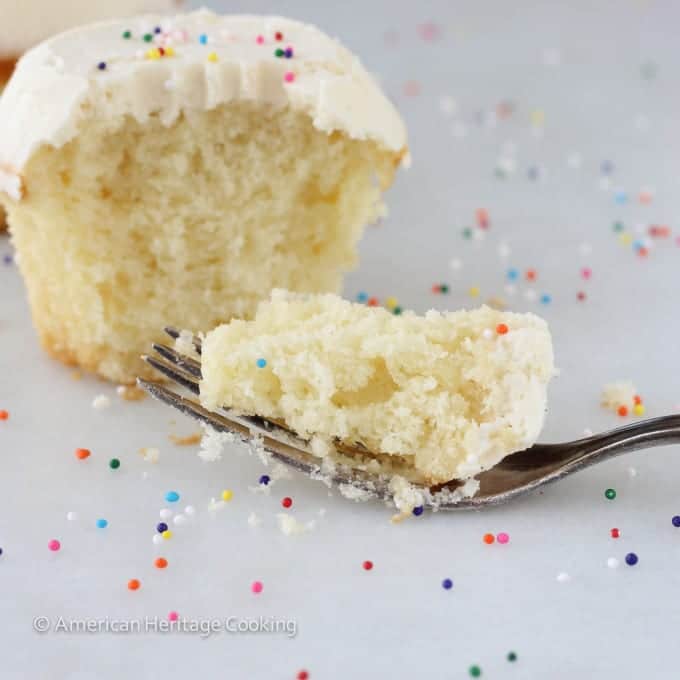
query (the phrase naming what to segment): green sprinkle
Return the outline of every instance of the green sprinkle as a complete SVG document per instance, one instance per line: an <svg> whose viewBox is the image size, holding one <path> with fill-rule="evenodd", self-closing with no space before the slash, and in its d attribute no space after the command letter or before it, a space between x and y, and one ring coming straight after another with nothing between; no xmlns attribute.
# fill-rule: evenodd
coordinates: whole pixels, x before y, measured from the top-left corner
<svg viewBox="0 0 680 680"><path fill-rule="evenodd" d="M143 36L143 40L146 42L151 42L153 39L153 35L149 33L148 33Z"/></svg>
<svg viewBox="0 0 680 680"><path fill-rule="evenodd" d="M445 294L447 294L449 291L449 286L446 284L441 284L439 288L440 288L440 293Z"/></svg>
<svg viewBox="0 0 680 680"><path fill-rule="evenodd" d="M473 233L471 228L467 227L462 230L462 234L463 238L468 239L472 238Z"/></svg>
<svg viewBox="0 0 680 680"><path fill-rule="evenodd" d="M619 232L623 231L624 227L623 223L620 221L614 222L613 229L615 232Z"/></svg>
<svg viewBox="0 0 680 680"><path fill-rule="evenodd" d="M507 660L510 662L515 662L517 659L517 655L514 651L510 651L507 655Z"/></svg>
<svg viewBox="0 0 680 680"><path fill-rule="evenodd" d="M115 458L114 458L109 461L109 467L114 470L119 468L121 464L119 459Z"/></svg>
<svg viewBox="0 0 680 680"><path fill-rule="evenodd" d="M615 499L617 494L614 488L608 488L605 492L605 497L610 500L611 500Z"/></svg>
<svg viewBox="0 0 680 680"><path fill-rule="evenodd" d="M122 34L122 36L125 40L126 38L126 40L131 38L132 36L132 35L131 31L127 30Z"/></svg>
<svg viewBox="0 0 680 680"><path fill-rule="evenodd" d="M474 665L469 668L469 675L472 677L480 677L482 673L481 669L478 665Z"/></svg>
<svg viewBox="0 0 680 680"><path fill-rule="evenodd" d="M397 306L392 309L394 315L401 315L403 310L402 311L402 307L398 306Z"/></svg>
<svg viewBox="0 0 680 680"><path fill-rule="evenodd" d="M285 54L284 50L280 48L277 48L274 53L275 56L279 58L283 57Z"/></svg>

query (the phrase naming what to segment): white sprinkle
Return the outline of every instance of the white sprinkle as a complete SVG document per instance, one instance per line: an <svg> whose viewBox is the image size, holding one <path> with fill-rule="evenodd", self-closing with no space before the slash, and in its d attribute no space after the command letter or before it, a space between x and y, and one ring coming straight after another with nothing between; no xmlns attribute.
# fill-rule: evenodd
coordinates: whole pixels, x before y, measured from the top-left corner
<svg viewBox="0 0 680 680"><path fill-rule="evenodd" d="M187 517L182 514L177 514L173 519L174 524L179 526L184 525L188 522Z"/></svg>
<svg viewBox="0 0 680 680"><path fill-rule="evenodd" d="M251 512L248 517L247 521L249 526L255 528L261 525L262 524L262 520L256 513L252 512Z"/></svg>
<svg viewBox="0 0 680 680"><path fill-rule="evenodd" d="M107 395L101 394L94 398L92 403L92 407L97 410L102 410L107 408L112 404L110 399Z"/></svg>
<svg viewBox="0 0 680 680"><path fill-rule="evenodd" d="M484 338L488 340L493 338L494 334L492 330L487 328L483 330L482 335Z"/></svg>
<svg viewBox="0 0 680 680"><path fill-rule="evenodd" d="M455 271L459 270L462 266L462 262L459 258L454 258L450 260L449 265L450 268Z"/></svg>
<svg viewBox="0 0 680 680"><path fill-rule="evenodd" d="M195 515L196 511L195 507L191 505L190 505L185 508L184 513L189 516L191 516Z"/></svg>
<svg viewBox="0 0 680 680"><path fill-rule="evenodd" d="M168 519L172 517L173 515L173 511L168 508L164 508L160 510L159 514L161 519Z"/></svg>
<svg viewBox="0 0 680 680"><path fill-rule="evenodd" d="M66 517L68 521L74 521L78 520L78 515L77 513L73 511L68 511Z"/></svg>
<svg viewBox="0 0 680 680"><path fill-rule="evenodd" d="M564 572L559 572L556 578L559 583L565 583L571 580L571 578L568 573Z"/></svg>
<svg viewBox="0 0 680 680"><path fill-rule="evenodd" d="M607 566L612 569L618 568L619 564L619 560L613 557L611 557L607 559Z"/></svg>
<svg viewBox="0 0 680 680"><path fill-rule="evenodd" d="M154 533L152 540L155 545L160 545L163 541L164 540L161 534L160 533L156 533L155 535Z"/></svg>
<svg viewBox="0 0 680 680"><path fill-rule="evenodd" d="M223 509L226 505L225 501L221 500L216 500L215 498L211 498L210 502L208 506L208 510L213 513Z"/></svg>
<svg viewBox="0 0 680 680"><path fill-rule="evenodd" d="M442 113L446 115L452 115L456 112L458 107L456 102L451 96L447 95L443 95L440 99L439 106Z"/></svg>
<svg viewBox="0 0 680 680"><path fill-rule="evenodd" d="M533 289L530 288L525 291L525 298L529 301L535 301L537 297L537 292Z"/></svg>

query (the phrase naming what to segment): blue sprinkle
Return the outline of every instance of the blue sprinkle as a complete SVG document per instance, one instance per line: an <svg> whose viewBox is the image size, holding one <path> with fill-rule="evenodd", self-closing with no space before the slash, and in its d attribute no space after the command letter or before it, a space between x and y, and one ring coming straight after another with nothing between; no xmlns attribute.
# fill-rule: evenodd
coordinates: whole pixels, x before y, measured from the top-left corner
<svg viewBox="0 0 680 680"><path fill-rule="evenodd" d="M672 518L672 523L674 527L680 527L680 516L678 515L677 515Z"/></svg>
<svg viewBox="0 0 680 680"><path fill-rule="evenodd" d="M10 265L13 263L13 259L12 255L8 254L4 254L6 255L3 255L3 263L6 265Z"/></svg>
<svg viewBox="0 0 680 680"><path fill-rule="evenodd" d="M165 496L166 501L169 502L176 502L180 499L180 495L178 492L174 491L168 491Z"/></svg>
<svg viewBox="0 0 680 680"><path fill-rule="evenodd" d="M638 240L633 243L633 248L637 251L641 250L641 249L645 248L645 243L642 241Z"/></svg>
<svg viewBox="0 0 680 680"><path fill-rule="evenodd" d="M422 515L424 510L423 506L417 506L413 508L412 512L414 516L418 516Z"/></svg>
<svg viewBox="0 0 680 680"><path fill-rule="evenodd" d="M604 174L611 174L613 171L614 167L612 162L607 160L606 160L601 163L601 172Z"/></svg>
<svg viewBox="0 0 680 680"><path fill-rule="evenodd" d="M267 363L266 359L262 358L258 358L260 359L257 359L256 364L258 368L262 368L266 367Z"/></svg>
<svg viewBox="0 0 680 680"><path fill-rule="evenodd" d="M638 563L638 556L634 553L631 552L626 555L625 558L626 563L630 566L633 566Z"/></svg>
<svg viewBox="0 0 680 680"><path fill-rule="evenodd" d="M199 40L200 44L206 45L208 41L208 37L206 34L202 34L199 36Z"/></svg>
<svg viewBox="0 0 680 680"><path fill-rule="evenodd" d="M0 546L0 557L3 553L3 550Z"/></svg>
<svg viewBox="0 0 680 680"><path fill-rule="evenodd" d="M538 178L539 174L539 168L536 166L531 166L528 170L528 178L531 180L535 180Z"/></svg>
<svg viewBox="0 0 680 680"><path fill-rule="evenodd" d="M98 519L96 522L96 526L101 529L106 528L108 525L108 521L105 519Z"/></svg>
<svg viewBox="0 0 680 680"><path fill-rule="evenodd" d="M287 48L284 53L285 57L289 59L293 57L293 51L291 48Z"/></svg>
<svg viewBox="0 0 680 680"><path fill-rule="evenodd" d="M106 70L107 66L106 62L99 62L97 68L101 71L102 71Z"/></svg>
<svg viewBox="0 0 680 680"><path fill-rule="evenodd" d="M614 195L614 199L617 204L623 204L627 202L628 200L628 195L625 191L621 190L617 191Z"/></svg>
<svg viewBox="0 0 680 680"><path fill-rule="evenodd" d="M507 274L507 278L510 280L514 280L518 279L519 275L519 273L517 269L511 268L513 269L508 270Z"/></svg>
<svg viewBox="0 0 680 680"><path fill-rule="evenodd" d="M158 533L162 533L168 530L168 526L165 522L161 522L156 526Z"/></svg>
<svg viewBox="0 0 680 680"><path fill-rule="evenodd" d="M367 301L368 299L368 294L364 292L359 292L357 296L357 301L363 303Z"/></svg>
<svg viewBox="0 0 680 680"><path fill-rule="evenodd" d="M268 485L270 481L270 477L266 474L261 476L260 475L259 482L261 485Z"/></svg>
<svg viewBox="0 0 680 680"><path fill-rule="evenodd" d="M541 304L549 304L552 300L551 296L548 294L543 294L540 299Z"/></svg>
<svg viewBox="0 0 680 680"><path fill-rule="evenodd" d="M452 588L453 584L452 580L448 578L447 578L442 581L442 586L443 588L448 590Z"/></svg>
<svg viewBox="0 0 680 680"><path fill-rule="evenodd" d="M162 29L161 28L160 26L156 26L154 29L154 33L156 34L160 34Z"/></svg>

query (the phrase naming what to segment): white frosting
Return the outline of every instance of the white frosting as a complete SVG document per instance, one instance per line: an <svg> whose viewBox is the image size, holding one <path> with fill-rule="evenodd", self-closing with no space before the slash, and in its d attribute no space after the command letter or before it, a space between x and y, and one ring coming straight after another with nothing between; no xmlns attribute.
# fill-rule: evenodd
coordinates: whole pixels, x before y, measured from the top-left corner
<svg viewBox="0 0 680 680"><path fill-rule="evenodd" d="M89 118L110 119L129 114L142 123L153 113L170 126L183 110L207 110L233 100L257 101L276 107L288 106L307 113L317 129L328 133L339 130L356 139L370 139L399 156L406 155L406 129L400 116L358 59L340 44L312 26L279 17L220 16L206 10L168 18L152 15L91 25L56 36L33 49L22 58L0 101L0 189L18 201L22 194L20 175L31 155L42 145L62 146L75 137L81 124ZM147 52L155 47L171 48L175 55L150 59ZM293 59L275 57L274 50L291 46L294 51ZM150 44L141 38L158 26L163 30ZM126 30L133 32L131 40L121 37ZM280 42L275 39L277 31L284 35ZM105 71L98 68L99 62L107 63ZM288 73L294 74L292 82L285 80ZM203 35L208 44L199 42Z"/></svg>
<svg viewBox="0 0 680 680"><path fill-rule="evenodd" d="M15 58L44 39L50 36L80 24L126 16L130 16L144 12L169 12L181 5L181 0L1 0L0 5L0 58Z"/></svg>

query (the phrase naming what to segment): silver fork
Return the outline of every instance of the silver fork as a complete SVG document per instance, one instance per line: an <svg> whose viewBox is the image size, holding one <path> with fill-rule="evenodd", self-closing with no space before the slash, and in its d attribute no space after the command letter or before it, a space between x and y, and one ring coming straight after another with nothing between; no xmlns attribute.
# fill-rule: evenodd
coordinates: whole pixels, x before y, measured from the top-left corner
<svg viewBox="0 0 680 680"><path fill-rule="evenodd" d="M578 440L559 444L537 444L523 451L509 455L494 467L478 475L479 489L473 497L462 497L455 492L462 484L457 481L435 487L418 486L424 505L439 509L474 509L503 503L615 456L642 448L680 443L680 414L650 419ZM321 477L321 460L312 453L308 443L281 425L259 417L237 415L226 409L210 412L192 398L178 394L162 384L138 378L138 384L155 398L219 431L233 433L246 442L259 438L263 447L274 459L316 478ZM169 346L154 342L155 355L141 357L151 366L194 395L198 395L201 376L201 362L181 353ZM365 491L367 495L386 500L392 500L389 477L342 464L325 477L327 481L342 488L347 485ZM365 457L368 452L360 446L344 447L347 454ZM179 331L168 326L165 331L172 338L179 338ZM201 338L193 337L193 343L199 356L201 351Z"/></svg>

